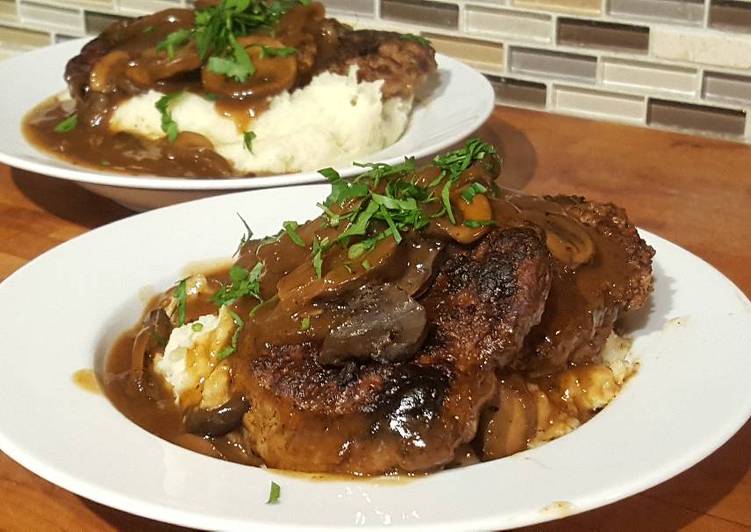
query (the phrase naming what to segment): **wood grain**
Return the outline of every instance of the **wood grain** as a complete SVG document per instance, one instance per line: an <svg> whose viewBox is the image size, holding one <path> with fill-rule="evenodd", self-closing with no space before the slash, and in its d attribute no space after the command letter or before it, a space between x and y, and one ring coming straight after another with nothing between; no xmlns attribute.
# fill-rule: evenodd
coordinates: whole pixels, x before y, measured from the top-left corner
<svg viewBox="0 0 751 532"><path fill-rule="evenodd" d="M678 243L716 266L747 294L751 294L751 171L751 147L740 144L501 107L479 132L504 153L503 184L532 192L578 194L600 201L612 201L626 208L632 220L638 225ZM600 509L527 529L536 531L639 530L735 531L751 529L751 424L747 424L731 441L699 464L675 478L641 494ZM129 216L130 211L66 182L11 169L0 165L0 280L49 248L98 226ZM89 501L46 482L0 453L0 530L176 530L180 529L120 512Z"/></svg>

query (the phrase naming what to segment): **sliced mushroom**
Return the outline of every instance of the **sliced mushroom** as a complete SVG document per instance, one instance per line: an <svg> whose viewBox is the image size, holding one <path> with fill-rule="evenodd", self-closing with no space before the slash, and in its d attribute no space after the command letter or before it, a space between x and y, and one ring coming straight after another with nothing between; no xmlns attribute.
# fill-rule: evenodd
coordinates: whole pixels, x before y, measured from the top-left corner
<svg viewBox="0 0 751 532"><path fill-rule="evenodd" d="M386 362L406 360L417 351L423 342L426 331L426 316L425 309L404 291L393 284L387 283L374 286L368 285L362 287L345 300L343 312L348 316L333 328L323 342L319 355L319 362L328 365L341 365L353 360L365 360L370 359Z"/></svg>
<svg viewBox="0 0 751 532"><path fill-rule="evenodd" d="M407 264L403 274L395 281L397 286L413 297L419 297L427 288L434 271L434 264L444 246L443 242L437 239L415 239L406 243Z"/></svg>
<svg viewBox="0 0 751 532"><path fill-rule="evenodd" d="M195 434L214 437L224 435L238 427L242 421L243 415L249 410L250 406L244 396L234 396L229 401L214 409L209 410L198 407L190 408L186 413L183 420L186 431Z"/></svg>

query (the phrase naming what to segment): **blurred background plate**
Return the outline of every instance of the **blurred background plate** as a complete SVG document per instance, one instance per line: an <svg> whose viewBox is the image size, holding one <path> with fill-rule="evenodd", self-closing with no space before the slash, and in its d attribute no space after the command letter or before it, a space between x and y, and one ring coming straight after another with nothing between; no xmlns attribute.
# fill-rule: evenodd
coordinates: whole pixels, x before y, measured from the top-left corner
<svg viewBox="0 0 751 532"><path fill-rule="evenodd" d="M0 162L19 168L57 178L71 180L90 190L135 210L142 210L226 192L322 182L323 178L316 172L309 172L248 178L220 179L193 179L108 173L76 166L43 153L27 142L21 131L21 122L25 114L45 99L68 89L63 79L65 63L76 54L88 39L79 39L31 52L0 62L0 79L13 80L5 85L3 105L0 110ZM438 53L438 82L426 99L416 104L405 132L396 143L376 153L361 157L361 161L393 163L400 162L406 156L427 157L463 139L477 129L489 117L494 105L494 92L486 78L469 66ZM360 169L354 166L336 167L342 176L357 174Z"/></svg>

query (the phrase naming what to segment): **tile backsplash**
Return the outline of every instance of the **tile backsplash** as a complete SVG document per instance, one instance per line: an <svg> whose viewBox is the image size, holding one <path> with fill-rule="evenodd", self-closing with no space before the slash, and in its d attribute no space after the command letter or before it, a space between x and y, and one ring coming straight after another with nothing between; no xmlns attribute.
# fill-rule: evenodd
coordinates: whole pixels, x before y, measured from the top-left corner
<svg viewBox="0 0 751 532"><path fill-rule="evenodd" d="M324 0L331 14L358 27L371 27L418 33L430 39L437 50L460 59L485 73L493 84L499 103L659 128L677 129L751 143L751 0ZM186 6L191 0L0 0L0 58L61 41L98 32L113 21L170 7Z"/></svg>

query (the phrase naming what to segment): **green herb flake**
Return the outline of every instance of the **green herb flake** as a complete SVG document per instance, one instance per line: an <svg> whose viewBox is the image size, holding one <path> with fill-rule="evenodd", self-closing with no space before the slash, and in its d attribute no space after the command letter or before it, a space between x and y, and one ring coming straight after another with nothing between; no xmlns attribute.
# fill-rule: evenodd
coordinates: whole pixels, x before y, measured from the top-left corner
<svg viewBox="0 0 751 532"><path fill-rule="evenodd" d="M175 290L174 295L177 301L178 321L178 326L184 326L186 317L187 295L187 279L182 279L178 284Z"/></svg>
<svg viewBox="0 0 751 532"><path fill-rule="evenodd" d="M311 326L311 322L310 317L306 316L302 318L300 326L300 331L305 331L309 330Z"/></svg>
<svg viewBox="0 0 751 532"><path fill-rule="evenodd" d="M255 133L251 131L249 131L244 133L243 137L244 147L249 151L247 152L253 153L253 150L252 145L253 141L256 137Z"/></svg>
<svg viewBox="0 0 751 532"><path fill-rule="evenodd" d="M223 360L235 353L237 349L237 345L239 338L239 336L245 325L245 324L241 317L233 310L229 310L230 315L236 327L232 337L231 344L225 347L216 354L217 360Z"/></svg>
<svg viewBox="0 0 751 532"><path fill-rule="evenodd" d="M261 46L261 57L264 58L284 57L288 57L297 53L297 49L293 47L273 47Z"/></svg>
<svg viewBox="0 0 751 532"><path fill-rule="evenodd" d="M461 196L465 201L466 203L471 204L474 198L477 194L481 194L486 193L488 189L483 184L477 182L473 182L462 191Z"/></svg>
<svg viewBox="0 0 751 532"><path fill-rule="evenodd" d="M197 322L192 324L191 328L193 332L200 332L203 330L204 326L199 322Z"/></svg>
<svg viewBox="0 0 751 532"><path fill-rule="evenodd" d="M331 247L331 244L328 237L322 239L317 235L315 235L312 247L312 262L317 278L321 279L322 275L323 256L327 250Z"/></svg>
<svg viewBox="0 0 751 532"><path fill-rule="evenodd" d="M276 482L272 481L271 483L269 495L268 499L265 504L276 504L280 501L281 488Z"/></svg>
<svg viewBox="0 0 751 532"><path fill-rule="evenodd" d="M409 33L403 34L399 37L403 40L407 40L417 42L423 46L430 47L432 44L430 40L422 36L414 34Z"/></svg>
<svg viewBox="0 0 751 532"><path fill-rule="evenodd" d="M210 57L207 66L210 71L216 74L223 75L240 83L244 83L247 79L255 74L255 67L247 51L243 46L239 44L235 37L231 36L229 40L232 53L232 57L224 57L214 56Z"/></svg>
<svg viewBox="0 0 751 532"><path fill-rule="evenodd" d="M361 264L364 269L366 270L370 270L372 267L369 261L366 259L367 260L363 260Z"/></svg>
<svg viewBox="0 0 751 532"><path fill-rule="evenodd" d="M303 247L307 247L304 241L297 232L299 226L297 222L293 221L285 221L283 224L283 228L285 232L292 242L298 246Z"/></svg>
<svg viewBox="0 0 751 532"><path fill-rule="evenodd" d="M156 102L155 106L161 115L161 128L170 142L174 142L179 133L177 124L173 119L170 109L175 100L182 96L183 92L179 90L179 92L170 93L163 96Z"/></svg>
<svg viewBox="0 0 751 532"><path fill-rule="evenodd" d="M144 33L149 33L155 30L153 26L147 26L141 31Z"/></svg>
<svg viewBox="0 0 751 532"><path fill-rule="evenodd" d="M170 59L174 58L176 48L182 46L188 42L192 35L192 30L186 29L182 29L169 33L164 40L157 44L156 49L158 51L166 51L168 58Z"/></svg>
<svg viewBox="0 0 751 532"><path fill-rule="evenodd" d="M60 122L53 128L56 133L67 133L71 131L76 128L78 123L78 119L77 114L72 114Z"/></svg>
<svg viewBox="0 0 751 532"><path fill-rule="evenodd" d="M482 227L495 225L495 222L492 220L465 220L463 223L464 226L471 228L478 228Z"/></svg>
<svg viewBox="0 0 751 532"><path fill-rule="evenodd" d="M240 254L244 246L252 239L253 233L251 229L245 219L238 213L235 213L241 221L245 228L245 232L241 238L240 242L233 256L236 256Z"/></svg>
<svg viewBox="0 0 751 532"><path fill-rule="evenodd" d="M263 262L257 262L250 271L238 265L233 265L230 270L230 284L224 286L213 295L212 300L217 306L222 306L230 304L243 297L249 296L261 301L260 290L260 280L263 273L264 266Z"/></svg>

